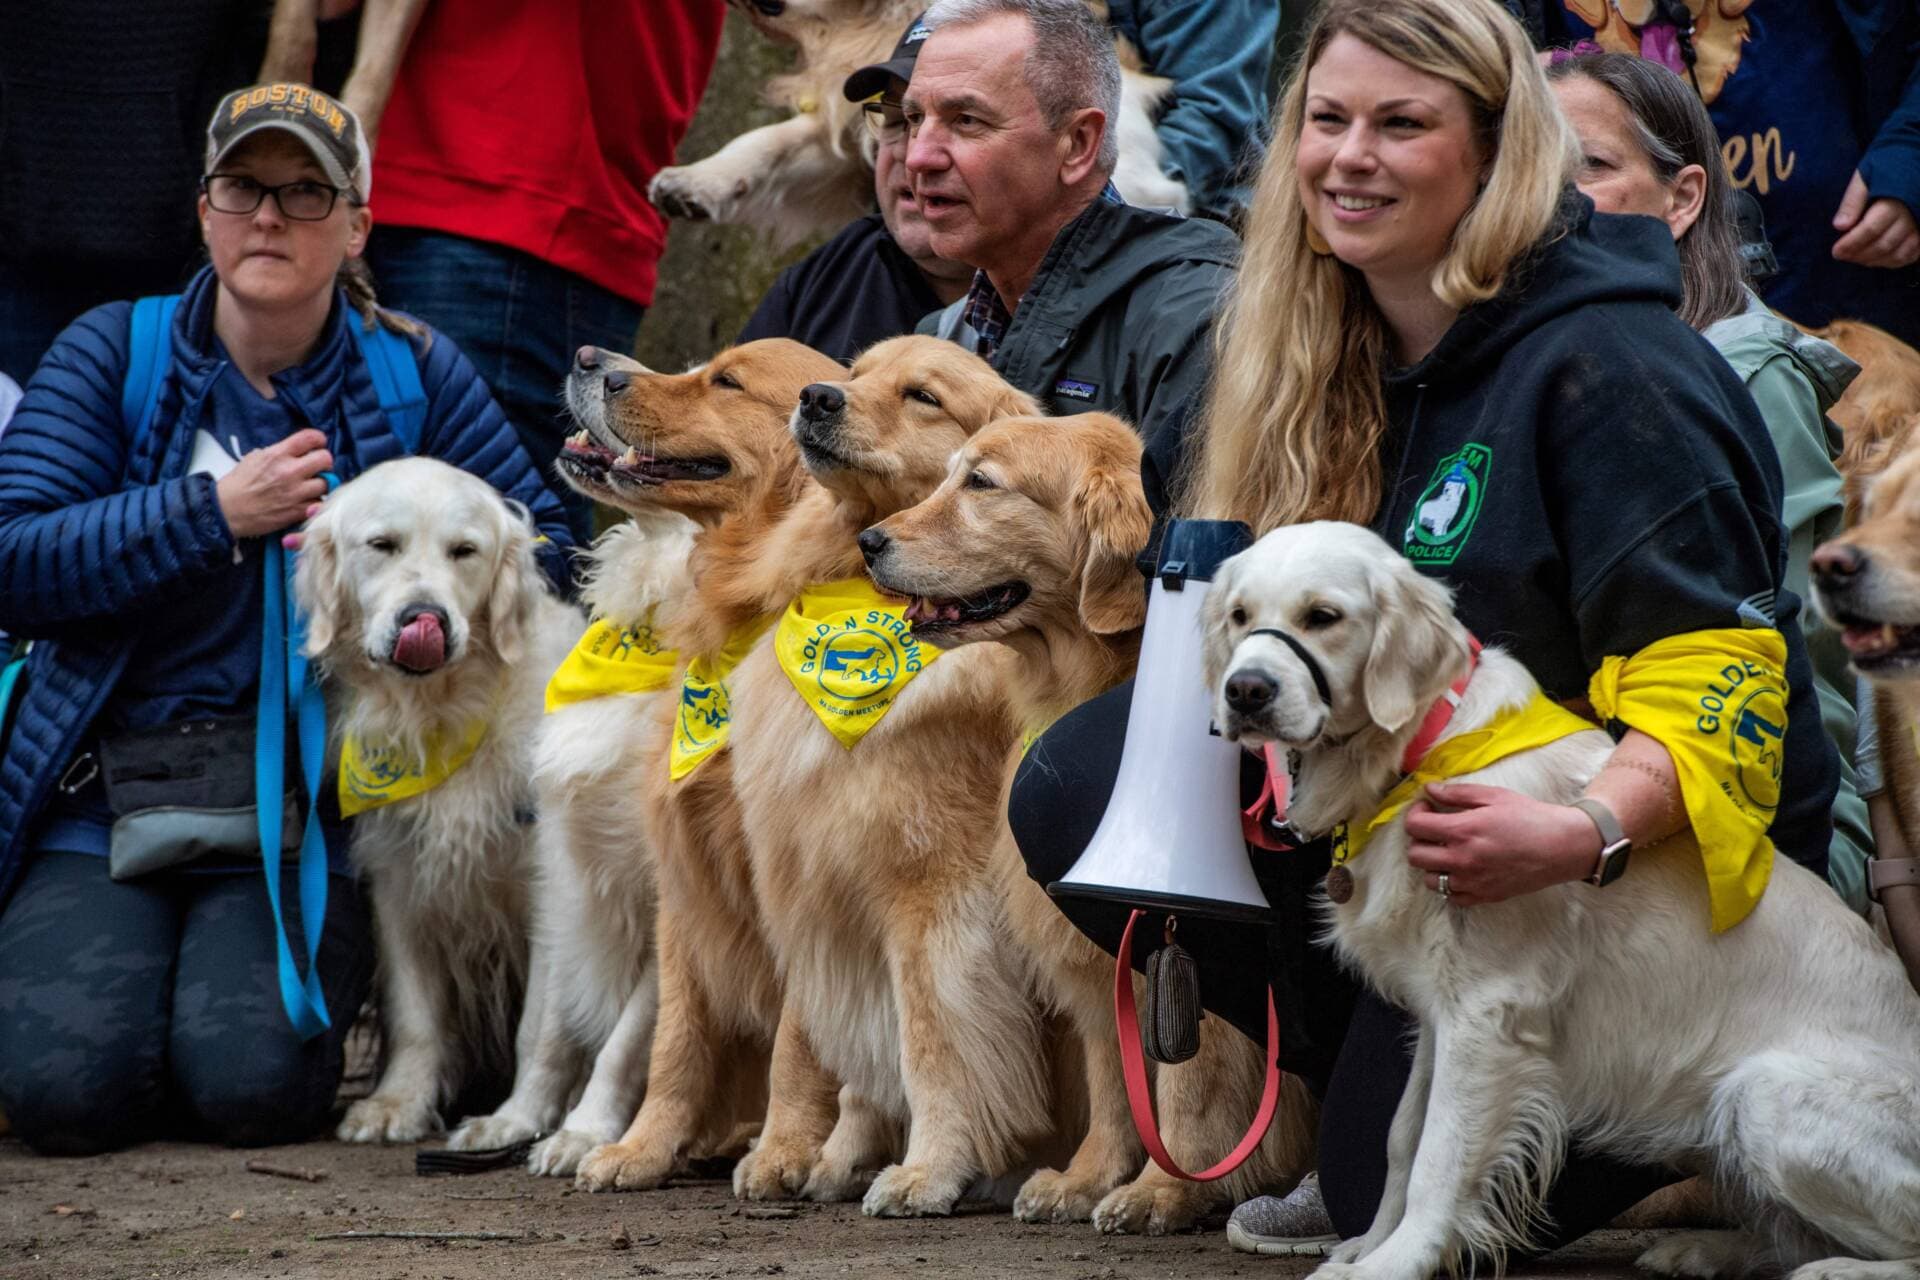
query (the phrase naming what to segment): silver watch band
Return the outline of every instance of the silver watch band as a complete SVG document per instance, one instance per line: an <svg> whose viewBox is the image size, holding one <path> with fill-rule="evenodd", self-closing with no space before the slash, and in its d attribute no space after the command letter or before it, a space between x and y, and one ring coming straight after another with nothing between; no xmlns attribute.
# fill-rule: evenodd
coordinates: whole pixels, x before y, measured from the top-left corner
<svg viewBox="0 0 1920 1280"><path fill-rule="evenodd" d="M1632 846L1616 816L1604 802L1590 797L1582 797L1571 802L1572 806L1581 810L1594 824L1602 840L1602 845L1592 874L1587 878L1587 882L1596 886L1604 886L1617 877Z"/></svg>

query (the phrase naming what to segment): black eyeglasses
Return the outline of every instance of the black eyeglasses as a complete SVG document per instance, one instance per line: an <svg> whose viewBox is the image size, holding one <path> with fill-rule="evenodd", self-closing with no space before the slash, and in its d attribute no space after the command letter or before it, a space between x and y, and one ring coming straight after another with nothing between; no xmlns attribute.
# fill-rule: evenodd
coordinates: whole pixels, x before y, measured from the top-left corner
<svg viewBox="0 0 1920 1280"><path fill-rule="evenodd" d="M894 144L904 139L909 131L902 103L883 99L877 99L863 104L864 120L870 132L878 142L884 145Z"/></svg>
<svg viewBox="0 0 1920 1280"><path fill-rule="evenodd" d="M291 220L322 221L331 214L339 197L347 193L328 184L307 180L269 186L242 175L213 174L202 178L201 185L211 207L220 212L237 215L253 215L266 197L272 196L282 215Z"/></svg>

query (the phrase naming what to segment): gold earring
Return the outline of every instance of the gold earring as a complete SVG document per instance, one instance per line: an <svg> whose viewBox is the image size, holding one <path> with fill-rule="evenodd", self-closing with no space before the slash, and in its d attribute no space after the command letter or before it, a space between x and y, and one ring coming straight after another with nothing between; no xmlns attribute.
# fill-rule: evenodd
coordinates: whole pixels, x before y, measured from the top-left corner
<svg viewBox="0 0 1920 1280"><path fill-rule="evenodd" d="M1309 219L1305 224L1305 237L1310 250L1318 256L1331 256L1333 252L1330 244Z"/></svg>

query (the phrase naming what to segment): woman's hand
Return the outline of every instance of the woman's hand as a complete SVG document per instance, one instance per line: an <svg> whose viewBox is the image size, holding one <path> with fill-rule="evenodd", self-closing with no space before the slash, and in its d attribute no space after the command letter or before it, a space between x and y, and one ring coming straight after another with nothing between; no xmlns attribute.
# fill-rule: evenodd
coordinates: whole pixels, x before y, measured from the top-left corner
<svg viewBox="0 0 1920 1280"><path fill-rule="evenodd" d="M270 446L249 452L216 485L217 501L235 538L254 537L281 530L302 520L309 507L325 496L326 484L319 476L333 465L324 434L317 430L306 428Z"/></svg>
<svg viewBox="0 0 1920 1280"><path fill-rule="evenodd" d="M1449 901L1463 908L1501 901L1557 884L1586 879L1593 870L1603 843L1593 821L1580 809L1543 802L1504 788L1469 783L1433 784L1406 811L1404 822L1409 839L1407 859L1426 874L1427 886L1438 893L1440 873L1448 875Z"/></svg>
<svg viewBox="0 0 1920 1280"><path fill-rule="evenodd" d="M1889 197L1871 198L1864 179L1855 171L1832 223L1835 229L1842 234L1831 250L1834 259L1887 270L1902 268L1920 259L1920 227L1913 212L1899 200Z"/></svg>

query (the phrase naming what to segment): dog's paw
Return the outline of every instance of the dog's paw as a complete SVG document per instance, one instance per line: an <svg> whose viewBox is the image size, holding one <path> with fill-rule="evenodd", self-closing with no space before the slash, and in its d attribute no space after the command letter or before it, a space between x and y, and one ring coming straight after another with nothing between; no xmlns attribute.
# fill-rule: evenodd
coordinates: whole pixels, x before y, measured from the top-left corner
<svg viewBox="0 0 1920 1280"><path fill-rule="evenodd" d="M1034 1223L1061 1223L1087 1221L1093 1217L1096 1207L1112 1187L1106 1182L1092 1183L1073 1177L1070 1173L1051 1169L1040 1169L1032 1174L1020 1188L1014 1200L1012 1214L1018 1221Z"/></svg>
<svg viewBox="0 0 1920 1280"><path fill-rule="evenodd" d="M733 1169L733 1187L736 1197L755 1201L791 1199L799 1196L819 1158L819 1148L813 1144L776 1141L771 1143L760 1141L740 1159Z"/></svg>
<svg viewBox="0 0 1920 1280"><path fill-rule="evenodd" d="M1309 1273L1309 1280L1378 1280L1392 1272L1379 1272L1362 1262L1346 1261L1337 1261L1330 1259Z"/></svg>
<svg viewBox="0 0 1920 1280"><path fill-rule="evenodd" d="M1747 1274L1753 1267L1755 1248L1753 1240L1745 1233L1733 1231L1688 1231L1666 1236L1636 1258L1636 1267L1661 1275L1699 1280L1722 1280Z"/></svg>
<svg viewBox="0 0 1920 1280"><path fill-rule="evenodd" d="M968 1178L946 1174L924 1165L893 1165L878 1173L863 1199L862 1210L867 1216L888 1217L945 1216L950 1214L967 1184Z"/></svg>
<svg viewBox="0 0 1920 1280"><path fill-rule="evenodd" d="M535 1144L529 1153L527 1166L530 1173L536 1176L566 1177L575 1175L586 1156L607 1141L600 1135L573 1130L560 1130Z"/></svg>
<svg viewBox="0 0 1920 1280"><path fill-rule="evenodd" d="M447 1147L452 1150L497 1150L536 1136L538 1128L517 1117L501 1112L490 1115L467 1118L448 1135Z"/></svg>
<svg viewBox="0 0 1920 1280"><path fill-rule="evenodd" d="M426 1099L376 1095L355 1102L349 1109L335 1133L340 1141L354 1143L414 1143L440 1131L442 1123L434 1107Z"/></svg>
<svg viewBox="0 0 1920 1280"><path fill-rule="evenodd" d="M1374 1243L1367 1235L1361 1235L1339 1242L1328 1247L1324 1255L1329 1263L1338 1264L1349 1264L1359 1261L1373 1251Z"/></svg>
<svg viewBox="0 0 1920 1280"><path fill-rule="evenodd" d="M648 193L651 202L669 217L697 221L729 222L734 207L750 193L751 183L747 176L718 176L708 171L703 163L694 165L670 167L660 171L649 184Z"/></svg>
<svg viewBox="0 0 1920 1280"><path fill-rule="evenodd" d="M674 1169L674 1162L670 1156L636 1144L612 1143L590 1150L581 1159L575 1177L575 1187L590 1192L644 1190L656 1189L664 1184Z"/></svg>
<svg viewBox="0 0 1920 1280"><path fill-rule="evenodd" d="M1210 1206L1211 1195L1198 1187L1154 1181L1141 1180L1114 1190L1096 1205L1092 1213L1092 1221L1097 1230L1106 1234L1128 1234L1163 1235L1187 1230Z"/></svg>
<svg viewBox="0 0 1920 1280"><path fill-rule="evenodd" d="M1842 1257L1831 1257L1802 1265L1790 1273L1789 1280L1920 1280L1920 1265L1912 1261L1873 1261Z"/></svg>
<svg viewBox="0 0 1920 1280"><path fill-rule="evenodd" d="M825 1203L849 1202L862 1199L872 1183L878 1171L875 1167L859 1167L841 1160L837 1160L823 1153L822 1158L810 1170L800 1193L801 1198L811 1201Z"/></svg>

